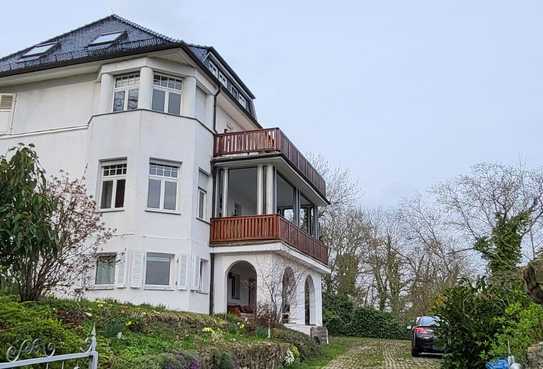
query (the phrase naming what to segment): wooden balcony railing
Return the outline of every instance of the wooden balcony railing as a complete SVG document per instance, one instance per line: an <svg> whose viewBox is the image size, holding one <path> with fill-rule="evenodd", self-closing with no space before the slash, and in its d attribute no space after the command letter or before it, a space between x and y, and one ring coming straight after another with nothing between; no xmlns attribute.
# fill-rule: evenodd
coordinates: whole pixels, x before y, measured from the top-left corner
<svg viewBox="0 0 543 369"><path fill-rule="evenodd" d="M232 132L215 135L214 152L214 156L217 157L228 155L258 153L271 153L276 152L281 153L286 160L300 173L304 176L321 195L326 197L326 184L323 178L296 147L279 128L273 128L269 129L264 129L248 131Z"/></svg>
<svg viewBox="0 0 543 369"><path fill-rule="evenodd" d="M210 244L217 245L242 242L267 241L283 241L296 249L302 253L311 257L328 266L328 249L324 244L282 217L276 214L270 215L243 216L235 217L213 218L211 221L211 229Z"/></svg>

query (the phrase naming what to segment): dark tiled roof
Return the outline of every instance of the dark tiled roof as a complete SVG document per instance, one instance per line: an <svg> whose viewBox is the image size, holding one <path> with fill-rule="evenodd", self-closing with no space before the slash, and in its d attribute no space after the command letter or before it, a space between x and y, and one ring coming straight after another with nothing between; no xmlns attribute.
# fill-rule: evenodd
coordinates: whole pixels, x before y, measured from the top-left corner
<svg viewBox="0 0 543 369"><path fill-rule="evenodd" d="M175 48L182 48L209 73L205 64L206 57L211 52L220 60L240 85L245 89L252 99L255 99L251 92L230 67L212 47L187 44L181 40L175 39L153 31L123 18L114 14L32 46L7 56L0 58L0 78L12 75L101 60L153 51ZM49 43L58 43L53 49L44 55L34 60L25 60L20 58L35 46ZM124 32L123 36L113 44L96 47L89 47L90 43L100 35L114 32ZM254 118L253 113L249 114Z"/></svg>
<svg viewBox="0 0 543 369"><path fill-rule="evenodd" d="M176 40L149 30L116 15L112 15L38 44L57 42L59 43L53 50L37 60L19 61L22 56L36 45L17 52L0 59L0 76L20 73L32 70L45 69L63 65L74 64L92 60L100 60L122 55L128 55L156 49L164 49L178 46L182 41ZM92 48L87 47L93 40L102 34L115 32L120 31L125 32L124 37L110 47Z"/></svg>

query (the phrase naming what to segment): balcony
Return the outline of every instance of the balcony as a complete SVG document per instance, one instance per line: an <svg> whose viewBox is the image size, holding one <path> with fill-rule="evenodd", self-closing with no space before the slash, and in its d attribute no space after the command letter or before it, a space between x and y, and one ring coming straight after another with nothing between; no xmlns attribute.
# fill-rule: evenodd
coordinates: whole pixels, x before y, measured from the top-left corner
<svg viewBox="0 0 543 369"><path fill-rule="evenodd" d="M217 218L211 219L211 232L210 243L214 246L218 246L236 243L253 243L263 241L282 241L304 254L311 257L324 265L328 265L328 249L324 244L281 216L276 214L269 215L239 216Z"/></svg>
<svg viewBox="0 0 543 369"><path fill-rule="evenodd" d="M326 184L323 178L279 128L272 128L249 131L233 132L215 135L214 152L214 157L220 157L232 155L251 154L265 154L276 153L281 155L321 196L326 197Z"/></svg>

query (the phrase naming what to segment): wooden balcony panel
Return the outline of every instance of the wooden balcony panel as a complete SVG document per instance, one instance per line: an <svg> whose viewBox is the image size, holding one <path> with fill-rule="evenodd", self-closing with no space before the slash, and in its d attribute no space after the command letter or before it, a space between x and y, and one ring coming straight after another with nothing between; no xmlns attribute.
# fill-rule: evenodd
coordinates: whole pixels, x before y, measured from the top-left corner
<svg viewBox="0 0 543 369"><path fill-rule="evenodd" d="M328 249L321 241L316 239L287 220L276 214L272 215L246 216L235 217L213 218L211 221L211 228L210 243L216 245L241 242L273 241L271 240L283 241L302 253L311 257L328 266Z"/></svg>
<svg viewBox="0 0 543 369"><path fill-rule="evenodd" d="M216 135L214 145L214 156L217 157L228 155L277 152L282 154L287 161L294 167L324 196L326 196L326 185L323 178L303 155L281 130L276 128L248 131L232 132Z"/></svg>

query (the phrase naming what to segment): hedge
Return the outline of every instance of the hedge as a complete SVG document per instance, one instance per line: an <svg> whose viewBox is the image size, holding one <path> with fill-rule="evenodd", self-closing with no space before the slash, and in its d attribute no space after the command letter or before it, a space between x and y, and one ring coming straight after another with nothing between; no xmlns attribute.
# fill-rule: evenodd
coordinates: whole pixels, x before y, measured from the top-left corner
<svg viewBox="0 0 543 369"><path fill-rule="evenodd" d="M361 337L389 339L409 339L409 332L391 313L381 311L367 307L356 307L348 297L334 296L325 299L324 318L325 324L328 329L330 335Z"/></svg>

